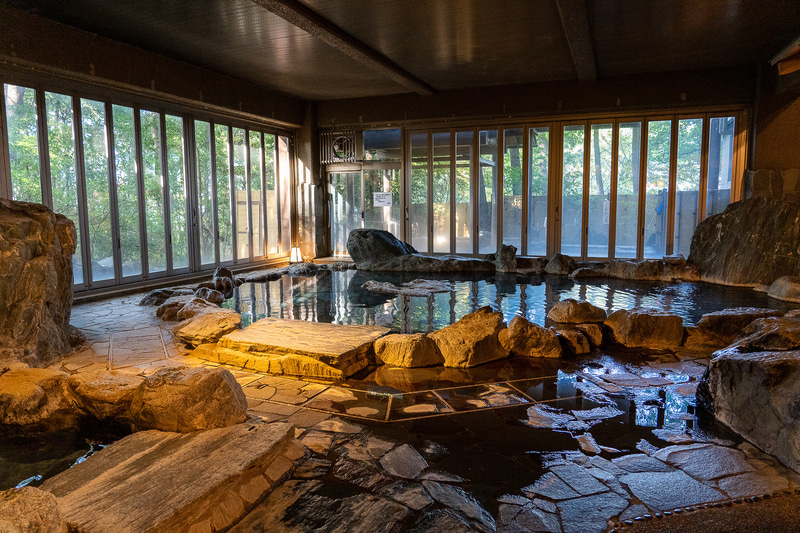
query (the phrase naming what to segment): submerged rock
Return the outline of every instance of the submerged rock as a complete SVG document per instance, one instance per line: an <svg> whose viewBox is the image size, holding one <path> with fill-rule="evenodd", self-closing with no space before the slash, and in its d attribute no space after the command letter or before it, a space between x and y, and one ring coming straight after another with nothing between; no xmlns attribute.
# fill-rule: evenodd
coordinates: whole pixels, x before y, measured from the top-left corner
<svg viewBox="0 0 800 533"><path fill-rule="evenodd" d="M561 357L562 349L557 336L553 330L536 325L521 316L517 315L509 322L507 329L501 330L498 336L500 342L503 347L517 356L555 358Z"/></svg>
<svg viewBox="0 0 800 533"><path fill-rule="evenodd" d="M424 367L442 364L443 358L434 341L424 333L415 334L391 334L375 340L374 347L377 358L385 364L408 368Z"/></svg>
<svg viewBox="0 0 800 533"><path fill-rule="evenodd" d="M158 429L162 431L185 432L229 426L246 420L247 402L242 388L229 371L219 367L211 369L200 367L190 369L184 367L160 369L146 379L133 394L130 416L135 429Z"/></svg>
<svg viewBox="0 0 800 533"><path fill-rule="evenodd" d="M800 277L794 276L783 276L774 281L769 287L768 291L768 295L772 298L785 301L796 302L800 302Z"/></svg>
<svg viewBox="0 0 800 533"><path fill-rule="evenodd" d="M444 366L466 368L476 366L491 361L508 357L509 351L500 344L498 335L505 327L502 313L493 311L490 307L486 306L466 315L455 323L428 335L436 344L444 359Z"/></svg>
<svg viewBox="0 0 800 533"><path fill-rule="evenodd" d="M628 310L620 310L613 313L605 320L604 325L609 332L612 340L617 343L629 348L668 349L676 349L682 344L684 335L683 323L681 317L654 308L635 308Z"/></svg>
<svg viewBox="0 0 800 533"><path fill-rule="evenodd" d="M760 351L748 353L738 353L733 350L725 350L714 357L709 364L706 380L702 387L698 387L698 400L710 403L716 418L767 453L774 455L785 464L796 471L800 471L800 421L797 392L800 388L800 351Z"/></svg>
<svg viewBox="0 0 800 533"><path fill-rule="evenodd" d="M76 231L72 221L42 205L0 198L0 297L0 363L21 361L30 366L40 367L48 365L71 350L69 324L73 297L73 270L72 257L76 249Z"/></svg>
<svg viewBox="0 0 800 533"><path fill-rule="evenodd" d="M572 298L561 300L554 304L548 313L547 318L552 321L558 323L570 323L574 324L581 323L602 323L607 317L606 311L586 301L578 301Z"/></svg>
<svg viewBox="0 0 800 533"><path fill-rule="evenodd" d="M411 296L428 296L436 293L453 291L453 285L450 281L417 279L400 285L399 286L388 282L383 282L372 280L366 282L361 286L365 289L374 292L393 294L401 294Z"/></svg>

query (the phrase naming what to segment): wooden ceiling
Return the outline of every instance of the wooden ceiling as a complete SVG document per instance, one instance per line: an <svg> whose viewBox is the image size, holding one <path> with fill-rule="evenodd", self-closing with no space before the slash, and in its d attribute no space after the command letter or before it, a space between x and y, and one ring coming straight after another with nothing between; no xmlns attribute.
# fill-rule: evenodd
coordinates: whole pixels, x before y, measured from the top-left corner
<svg viewBox="0 0 800 533"><path fill-rule="evenodd" d="M324 100L408 93L428 94L440 91L562 80L578 80L590 83L593 79L643 73L709 69L765 63L800 34L800 0L537 0L113 0L0 0L8 5L138 47L304 99Z"/></svg>

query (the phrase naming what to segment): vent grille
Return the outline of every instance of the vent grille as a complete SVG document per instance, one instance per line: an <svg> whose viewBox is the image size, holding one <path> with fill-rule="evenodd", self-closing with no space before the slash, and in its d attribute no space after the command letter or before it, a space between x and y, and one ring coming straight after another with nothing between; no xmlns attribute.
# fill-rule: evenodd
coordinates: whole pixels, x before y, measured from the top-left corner
<svg viewBox="0 0 800 533"><path fill-rule="evenodd" d="M356 151L356 131L342 131L340 132L325 132L321 134L321 164L342 163L354 163L358 161Z"/></svg>

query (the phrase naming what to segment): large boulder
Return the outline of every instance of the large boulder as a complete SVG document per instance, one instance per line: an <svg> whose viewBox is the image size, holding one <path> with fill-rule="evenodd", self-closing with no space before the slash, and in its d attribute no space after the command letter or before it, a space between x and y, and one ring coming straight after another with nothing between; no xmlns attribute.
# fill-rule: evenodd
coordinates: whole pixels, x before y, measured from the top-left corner
<svg viewBox="0 0 800 533"><path fill-rule="evenodd" d="M562 348L557 335L553 330L536 325L521 316L516 315L509 323L507 328L500 331L498 338L502 346L507 350L518 356L529 357L560 358L562 354Z"/></svg>
<svg viewBox="0 0 800 533"><path fill-rule="evenodd" d="M688 263L681 255L676 256L668 256L661 259L647 259L641 260L617 259L610 262L605 269L605 273L608 277L618 279L671 281L675 280L694 281L700 279L700 273L696 266Z"/></svg>
<svg viewBox="0 0 800 533"><path fill-rule="evenodd" d="M768 295L772 298L785 301L800 303L800 277L796 276L782 276L776 280L769 286Z"/></svg>
<svg viewBox="0 0 800 533"><path fill-rule="evenodd" d="M517 261L516 256L517 248L511 245L501 244L495 255L495 263L496 271L505 273L516 272L517 270Z"/></svg>
<svg viewBox="0 0 800 533"><path fill-rule="evenodd" d="M738 308L730 308L715 312L703 314L696 326L697 330L703 334L717 339L721 344L726 345L732 342L740 333L744 328L756 319L770 317L779 316L783 313L779 311L766 308L753 308L742 307Z"/></svg>
<svg viewBox="0 0 800 533"><path fill-rule="evenodd" d="M55 213L43 205L9 200L0 198L0 364L17 361L38 367L47 366L70 350L69 324L73 294L73 273L72 256L75 252L77 239L74 224L66 217Z"/></svg>
<svg viewBox="0 0 800 533"><path fill-rule="evenodd" d="M376 339L374 346L376 357L385 364L401 367L412 368L431 366L442 364L443 358L434 341L422 332L415 334L392 334Z"/></svg>
<svg viewBox="0 0 800 533"><path fill-rule="evenodd" d="M50 369L32 368L19 368L0 374L0 424L17 425L27 425L42 422L65 406L65 382L67 378L66 373Z"/></svg>
<svg viewBox="0 0 800 533"><path fill-rule="evenodd" d="M800 319L785 317L768 317L754 320L743 329L733 343L724 350L727 354L737 352L742 353L780 350L800 350Z"/></svg>
<svg viewBox="0 0 800 533"><path fill-rule="evenodd" d="M155 429L174 432L190 432L200 430L225 427L244 421L246 417L247 402L242 388L229 371L219 367L211 369L202 367L192 368L164 368L145 379L133 394L130 413L134 430Z"/></svg>
<svg viewBox="0 0 800 533"><path fill-rule="evenodd" d="M581 323L601 323L607 318L607 314L605 310L585 301L579 301L569 298L555 303L548 312L547 318L552 321L558 323L570 323L574 324Z"/></svg>
<svg viewBox="0 0 800 533"><path fill-rule="evenodd" d="M184 313L185 306L178 314L178 318L183 321L173 327L173 333L183 342L191 346L198 346L202 344L215 343L225 335L241 328L242 323L240 314L233 310L209 305L205 306L193 306Z"/></svg>
<svg viewBox="0 0 800 533"><path fill-rule="evenodd" d="M27 486L17 489L10 489L0 492L0 532L7 533L67 533L68 527L62 520L61 515L56 497L51 493L34 487Z"/></svg>
<svg viewBox="0 0 800 533"><path fill-rule="evenodd" d="M372 263L381 263L389 259L408 254L418 253L412 246L400 240L388 231L373 229L354 229L349 233L347 244L348 253L358 269L369 269L365 267Z"/></svg>
<svg viewBox="0 0 800 533"><path fill-rule="evenodd" d="M557 275L567 275L576 269L577 265L575 261L572 257L558 253L556 253L550 260L545 267L545 273Z"/></svg>
<svg viewBox="0 0 800 533"><path fill-rule="evenodd" d="M502 313L493 311L490 307L486 306L466 315L456 322L428 335L436 344L444 359L444 366L453 367L468 368L492 361L508 357L509 351L500 344L498 335L505 327Z"/></svg>
<svg viewBox="0 0 800 533"><path fill-rule="evenodd" d="M695 231L690 248L689 262L701 269L701 279L717 283L736 285L770 284L781 276L796 276L800 271L800 217L800 203L770 200L766 198L757 197L730 204L724 212L710 217L701 222Z"/></svg>
<svg viewBox="0 0 800 533"><path fill-rule="evenodd" d="M70 399L75 406L99 420L115 420L123 423L128 420L132 400L134 393L144 380L143 376L114 371L99 370L80 373L71 376L67 379L66 384Z"/></svg>
<svg viewBox="0 0 800 533"><path fill-rule="evenodd" d="M698 400L710 405L718 419L764 451L773 455L795 471L800 472L800 405L797 400L800 387L800 351L764 351L741 353L734 350L726 350L718 353L710 362L703 387L698 387Z"/></svg>
<svg viewBox="0 0 800 533"><path fill-rule="evenodd" d="M658 350L678 348L683 343L684 331L681 317L654 308L635 308L628 310L619 310L613 313L605 320L604 325L609 333L611 340L626 347Z"/></svg>

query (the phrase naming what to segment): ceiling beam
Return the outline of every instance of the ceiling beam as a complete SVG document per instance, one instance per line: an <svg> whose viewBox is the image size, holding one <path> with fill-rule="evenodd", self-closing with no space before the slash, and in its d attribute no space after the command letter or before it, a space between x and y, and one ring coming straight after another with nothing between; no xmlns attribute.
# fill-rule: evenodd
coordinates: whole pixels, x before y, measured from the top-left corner
<svg viewBox="0 0 800 533"><path fill-rule="evenodd" d="M296 0L251 0L256 4L264 8L324 42L333 48L413 92L423 95L432 95L436 93L435 89L422 80L405 70L385 56L348 34L340 28Z"/></svg>
<svg viewBox="0 0 800 533"><path fill-rule="evenodd" d="M590 22L590 16L586 0L556 0L557 5L564 31L578 76L578 81L594 81L597 77L597 67Z"/></svg>

